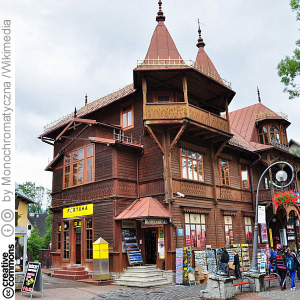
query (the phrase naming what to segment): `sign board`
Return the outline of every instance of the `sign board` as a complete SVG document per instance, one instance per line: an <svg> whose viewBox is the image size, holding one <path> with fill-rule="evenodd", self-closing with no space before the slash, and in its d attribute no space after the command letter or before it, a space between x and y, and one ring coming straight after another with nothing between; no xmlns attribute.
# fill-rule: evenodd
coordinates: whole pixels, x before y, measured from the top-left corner
<svg viewBox="0 0 300 300"><path fill-rule="evenodd" d="M81 216L92 215L93 213L93 204L84 204L86 205L72 206L74 207L63 208L63 218L69 218Z"/></svg>
<svg viewBox="0 0 300 300"><path fill-rule="evenodd" d="M261 242L264 243L268 243L268 239L267 226L266 224L260 224L261 228Z"/></svg>
<svg viewBox="0 0 300 300"><path fill-rule="evenodd" d="M285 229L279 229L280 237L280 241L282 246L287 246L287 242L286 231Z"/></svg>
<svg viewBox="0 0 300 300"><path fill-rule="evenodd" d="M22 287L21 292L27 292L32 294L34 290L35 291L43 293L43 285L41 268L41 264L38 262L28 262L28 264L27 268Z"/></svg>
<svg viewBox="0 0 300 300"><path fill-rule="evenodd" d="M177 235L180 236L184 236L184 229L179 229L178 227L177 231Z"/></svg>
<svg viewBox="0 0 300 300"><path fill-rule="evenodd" d="M145 225L161 225L168 224L168 220L163 218L159 218L161 219L145 219Z"/></svg>
<svg viewBox="0 0 300 300"><path fill-rule="evenodd" d="M295 241L295 232L294 225L287 225L287 232L286 230L287 236L287 240L290 241Z"/></svg>
<svg viewBox="0 0 300 300"><path fill-rule="evenodd" d="M262 224L266 224L266 219L265 206L258 206L258 223Z"/></svg>
<svg viewBox="0 0 300 300"><path fill-rule="evenodd" d="M135 251L127 251L128 260L130 265L132 265L143 264L142 253L141 255L141 250L137 250Z"/></svg>
<svg viewBox="0 0 300 300"><path fill-rule="evenodd" d="M122 228L135 228L137 227L136 223L137 224L135 220L122 220Z"/></svg>

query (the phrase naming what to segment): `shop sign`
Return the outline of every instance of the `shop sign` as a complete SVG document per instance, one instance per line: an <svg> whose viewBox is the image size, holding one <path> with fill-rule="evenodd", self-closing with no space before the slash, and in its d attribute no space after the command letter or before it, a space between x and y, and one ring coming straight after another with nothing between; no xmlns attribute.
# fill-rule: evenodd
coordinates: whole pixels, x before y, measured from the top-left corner
<svg viewBox="0 0 300 300"><path fill-rule="evenodd" d="M273 239L272 230L273 229L269 228L270 243L271 248L273 248Z"/></svg>
<svg viewBox="0 0 300 300"><path fill-rule="evenodd" d="M136 228L136 221L132 220L122 220L122 228Z"/></svg>
<svg viewBox="0 0 300 300"><path fill-rule="evenodd" d="M63 210L63 218L70 218L75 217L88 215L92 215L93 213L93 204L88 204L84 205L77 206L65 208Z"/></svg>
<svg viewBox="0 0 300 300"><path fill-rule="evenodd" d="M231 225L232 223L232 217L230 216L225 216L224 219L225 225Z"/></svg>
<svg viewBox="0 0 300 300"><path fill-rule="evenodd" d="M258 223L262 224L266 224L266 219L265 206L258 206Z"/></svg>
<svg viewBox="0 0 300 300"><path fill-rule="evenodd" d="M290 241L295 241L295 234L294 225L287 225L287 240Z"/></svg>
<svg viewBox="0 0 300 300"><path fill-rule="evenodd" d="M168 220L166 219L162 219L163 218L159 219L145 219L145 225L163 225L168 223Z"/></svg>
<svg viewBox="0 0 300 300"><path fill-rule="evenodd" d="M260 224L261 228L261 239L262 243L268 243L268 239L267 228L266 224Z"/></svg>
<svg viewBox="0 0 300 300"><path fill-rule="evenodd" d="M247 226L251 226L251 218L249 217L245 217L245 225Z"/></svg>

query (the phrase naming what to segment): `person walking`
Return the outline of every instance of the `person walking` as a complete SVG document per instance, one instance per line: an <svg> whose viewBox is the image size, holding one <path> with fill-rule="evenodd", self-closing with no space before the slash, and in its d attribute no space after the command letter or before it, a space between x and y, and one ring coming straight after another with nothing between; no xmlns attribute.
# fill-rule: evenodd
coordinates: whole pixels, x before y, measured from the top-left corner
<svg viewBox="0 0 300 300"><path fill-rule="evenodd" d="M235 266L235 271L236 279L241 278L240 265L239 255L236 250L233 251L234 257L234 261L233 265Z"/></svg>
<svg viewBox="0 0 300 300"><path fill-rule="evenodd" d="M289 247L286 259L286 264L288 272L289 271L291 279L291 290L295 290L296 289L295 282L295 277L298 266L298 262L295 254Z"/></svg>
<svg viewBox="0 0 300 300"><path fill-rule="evenodd" d="M286 289L286 278L287 272L286 261L286 257L285 253L281 247L279 247L276 255L274 259L273 260L271 271L271 274L273 271L276 264L277 272L281 278L280 283L280 288L283 292L284 289Z"/></svg>
<svg viewBox="0 0 300 300"><path fill-rule="evenodd" d="M296 254L296 258L298 263L297 276L299 281L300 279L300 250L299 248Z"/></svg>
<svg viewBox="0 0 300 300"><path fill-rule="evenodd" d="M227 275L228 277L229 275L229 268L228 264L229 260L229 255L225 247L222 250L222 254L220 259L221 265L221 267Z"/></svg>

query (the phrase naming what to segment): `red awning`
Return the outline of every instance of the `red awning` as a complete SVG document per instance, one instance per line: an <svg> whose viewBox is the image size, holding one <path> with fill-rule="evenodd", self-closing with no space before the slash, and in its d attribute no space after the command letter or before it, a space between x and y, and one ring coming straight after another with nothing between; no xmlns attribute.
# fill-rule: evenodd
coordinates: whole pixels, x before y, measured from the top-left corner
<svg viewBox="0 0 300 300"><path fill-rule="evenodd" d="M167 209L156 199L151 197L144 197L146 198L137 199L115 218L116 220L129 219L154 218L170 218L171 216Z"/></svg>

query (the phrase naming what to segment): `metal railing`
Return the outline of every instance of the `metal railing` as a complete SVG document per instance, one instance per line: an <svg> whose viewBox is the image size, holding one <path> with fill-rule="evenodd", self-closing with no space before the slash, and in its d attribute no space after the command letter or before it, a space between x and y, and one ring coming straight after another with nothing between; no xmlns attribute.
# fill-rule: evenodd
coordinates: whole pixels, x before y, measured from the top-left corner
<svg viewBox="0 0 300 300"><path fill-rule="evenodd" d="M132 134L130 136L126 136L122 130L118 130L114 129L113 132L113 139L119 142L125 142L136 145L141 145L141 137L137 138L134 138Z"/></svg>

